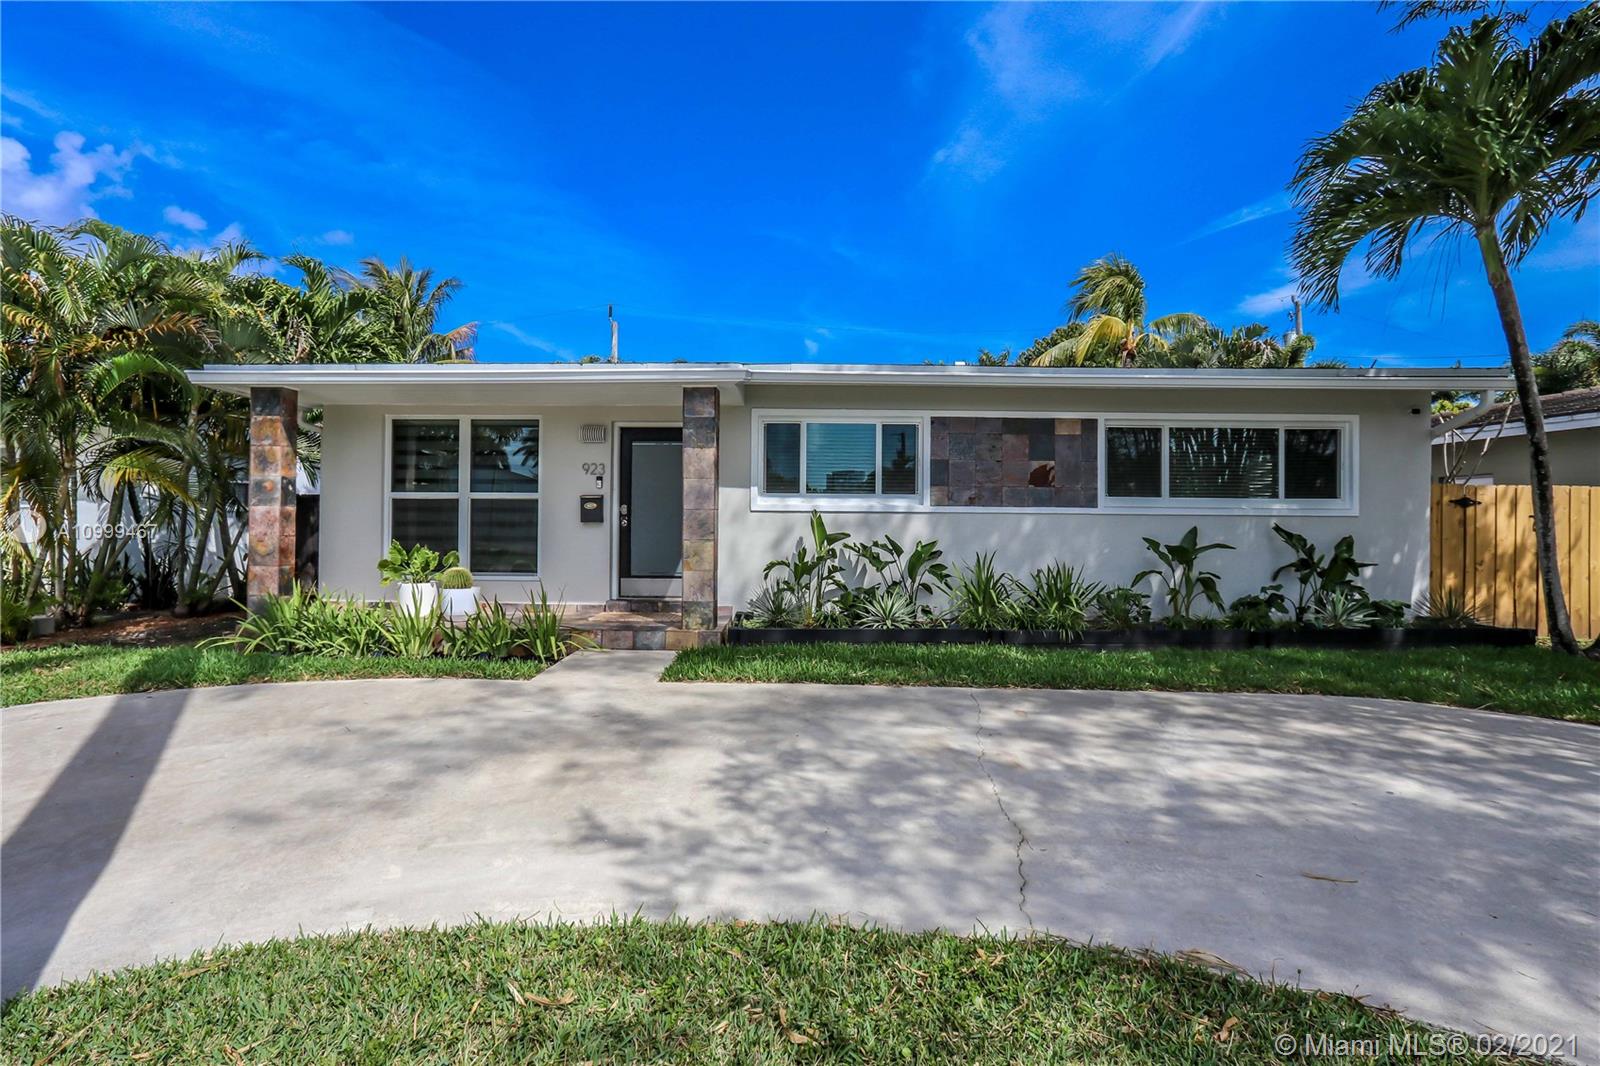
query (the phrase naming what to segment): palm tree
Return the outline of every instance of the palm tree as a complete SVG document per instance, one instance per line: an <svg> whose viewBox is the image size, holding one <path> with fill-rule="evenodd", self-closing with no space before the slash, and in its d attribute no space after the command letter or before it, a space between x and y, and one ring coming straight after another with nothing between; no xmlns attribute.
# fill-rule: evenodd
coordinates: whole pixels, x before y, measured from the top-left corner
<svg viewBox="0 0 1600 1066"><path fill-rule="evenodd" d="M297 287L265 276L248 283L244 296L259 308L274 340L275 360L296 363L362 363L386 360L386 352L379 344L378 330L366 315L376 302L374 292L344 271L332 269L319 260L302 255L285 256L283 262L301 273L301 284Z"/></svg>
<svg viewBox="0 0 1600 1066"><path fill-rule="evenodd" d="M1412 70L1374 88L1339 128L1310 142L1290 184L1302 216L1293 241L1293 260L1306 293L1319 307L1338 307L1341 267L1360 245L1367 242L1366 265L1377 277L1394 278L1418 237L1471 236L1480 252L1506 340L1531 450L1536 544L1551 640L1561 650L1578 653L1559 579L1548 448L1531 353L1510 271L1522 262L1557 217L1579 217L1600 184L1600 29L1600 6L1588 5L1565 19L1552 22L1523 46L1502 20L1486 16L1447 32L1430 66Z"/></svg>
<svg viewBox="0 0 1600 1066"><path fill-rule="evenodd" d="M1536 379L1541 396L1579 388L1600 387L1600 320L1580 320L1567 329L1560 340L1548 350L1534 357Z"/></svg>
<svg viewBox="0 0 1600 1066"><path fill-rule="evenodd" d="M363 281L373 296L367 317L377 327L379 343L392 362L432 362L450 360L472 360L477 323L468 323L444 333L434 332L439 313L463 284L457 277L445 278L434 285L432 269L415 270L404 256L393 270L375 256L362 261Z"/></svg>
<svg viewBox="0 0 1600 1066"><path fill-rule="evenodd" d="M1064 308L1069 313L1069 324L1081 327L1028 358L1033 365L1079 365L1108 359L1126 367L1136 365L1144 355L1166 350L1173 340L1188 330L1206 325L1203 317L1191 314L1171 314L1146 323L1147 305L1145 281L1137 267L1120 255L1110 254L1084 267L1073 280L1073 292Z"/></svg>

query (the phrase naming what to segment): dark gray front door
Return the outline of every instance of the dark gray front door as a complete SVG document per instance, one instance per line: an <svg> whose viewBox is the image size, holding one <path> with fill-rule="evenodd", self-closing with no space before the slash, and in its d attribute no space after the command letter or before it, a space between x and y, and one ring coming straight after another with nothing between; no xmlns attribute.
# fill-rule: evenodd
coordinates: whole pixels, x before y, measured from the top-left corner
<svg viewBox="0 0 1600 1066"><path fill-rule="evenodd" d="M676 427L621 427L619 432L618 523L619 594L623 596L677 596L681 594L682 550L682 466L681 429Z"/></svg>

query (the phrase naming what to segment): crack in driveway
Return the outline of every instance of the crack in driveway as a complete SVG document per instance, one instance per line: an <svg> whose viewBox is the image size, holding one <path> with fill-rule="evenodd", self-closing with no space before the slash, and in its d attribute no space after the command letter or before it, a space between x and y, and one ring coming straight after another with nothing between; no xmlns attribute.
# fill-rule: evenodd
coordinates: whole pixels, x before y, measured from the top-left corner
<svg viewBox="0 0 1600 1066"><path fill-rule="evenodd" d="M970 695L977 712L975 727L975 734L978 741L977 761L989 784L999 810L1016 835L1015 851L1018 882L1018 909L1026 921L1030 932L1035 930L1034 922L1027 906L1027 890L1029 882L1026 872L1023 851L1024 847L1033 850L1024 831L1007 809L995 778L989 770L985 755L982 702L975 693Z"/></svg>

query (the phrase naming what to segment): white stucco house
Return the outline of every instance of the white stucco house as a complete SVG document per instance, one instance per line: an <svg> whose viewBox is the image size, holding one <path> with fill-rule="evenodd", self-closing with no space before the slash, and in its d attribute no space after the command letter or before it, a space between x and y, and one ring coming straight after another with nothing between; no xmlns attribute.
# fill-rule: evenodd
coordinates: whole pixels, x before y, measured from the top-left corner
<svg viewBox="0 0 1600 1066"><path fill-rule="evenodd" d="M1431 393L1438 390L1493 392L1508 385L1502 372L1483 370L1183 370L705 363L588 365L479 363L460 365L229 365L194 371L195 383L252 397L251 590L254 597L285 589L293 570L293 429L297 409L322 408L320 585L380 598L376 562L391 539L458 550L486 594L521 603L538 583L566 604L591 604L635 597L680 598L686 630L714 629L719 608L740 607L760 586L764 563L792 550L814 508L858 538L937 539L954 562L988 551L1014 573L1062 559L1105 581L1125 582L1152 561L1140 538L1176 539L1191 525L1239 550L1207 556L1230 596L1257 589L1289 556L1269 527L1279 521L1324 544L1354 533L1375 596L1410 600L1427 590Z"/></svg>
<svg viewBox="0 0 1600 1066"><path fill-rule="evenodd" d="M1530 457L1520 403L1514 402L1481 405L1470 417L1437 430L1433 450L1433 471L1436 481L1463 484L1499 485L1531 483ZM1551 394L1541 397L1552 476L1556 484L1600 486L1600 386Z"/></svg>

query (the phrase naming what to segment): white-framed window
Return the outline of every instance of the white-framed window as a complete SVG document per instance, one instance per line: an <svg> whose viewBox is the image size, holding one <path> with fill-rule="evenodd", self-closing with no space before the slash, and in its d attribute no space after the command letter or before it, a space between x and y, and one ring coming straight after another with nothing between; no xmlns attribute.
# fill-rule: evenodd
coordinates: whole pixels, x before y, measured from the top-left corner
<svg viewBox="0 0 1600 1066"><path fill-rule="evenodd" d="M392 417L388 420L385 516L386 541L397 540L406 547L421 543L438 551L459 551L462 563L478 576L529 578L538 575L540 508L540 426L537 418Z"/></svg>
<svg viewBox="0 0 1600 1066"><path fill-rule="evenodd" d="M926 437L924 417L904 414L869 417L817 413L803 415L767 414L756 417L753 446L756 496L769 501L876 504L892 507L920 504L924 501L925 469L923 450Z"/></svg>
<svg viewBox="0 0 1600 1066"><path fill-rule="evenodd" d="M1207 511L1348 511L1355 506L1354 420L1247 418L1208 419L1172 417L1162 419L1109 417L1104 426L1101 470L1102 506Z"/></svg>

